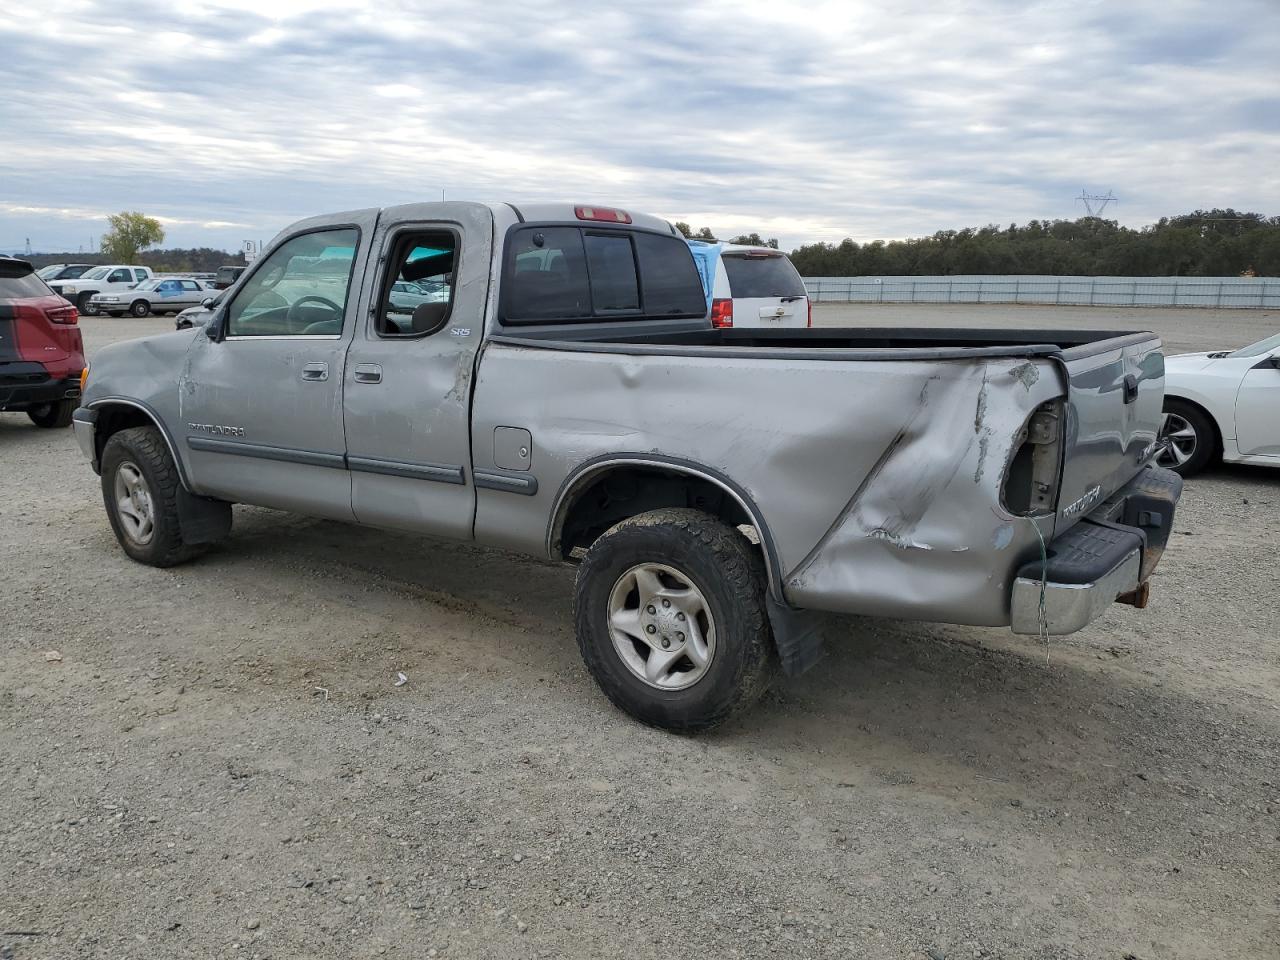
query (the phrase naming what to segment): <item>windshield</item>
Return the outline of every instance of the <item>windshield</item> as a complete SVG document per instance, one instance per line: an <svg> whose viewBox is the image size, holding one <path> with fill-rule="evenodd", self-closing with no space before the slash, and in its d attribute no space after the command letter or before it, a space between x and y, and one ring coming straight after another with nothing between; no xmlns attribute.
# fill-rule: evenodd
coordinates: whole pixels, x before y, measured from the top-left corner
<svg viewBox="0 0 1280 960"><path fill-rule="evenodd" d="M96 280L104 278L111 269L108 267L98 267L84 274L82 279L91 280Z"/></svg>
<svg viewBox="0 0 1280 960"><path fill-rule="evenodd" d="M1243 358L1254 357L1266 354L1280 347L1280 333L1240 349L1227 355L1232 358Z"/></svg>
<svg viewBox="0 0 1280 960"><path fill-rule="evenodd" d="M158 279L149 279L135 285L135 288L139 290L151 290L156 288L162 281Z"/></svg>
<svg viewBox="0 0 1280 960"><path fill-rule="evenodd" d="M62 270L64 265L60 264L54 264L41 268L36 275L43 279L51 279Z"/></svg>

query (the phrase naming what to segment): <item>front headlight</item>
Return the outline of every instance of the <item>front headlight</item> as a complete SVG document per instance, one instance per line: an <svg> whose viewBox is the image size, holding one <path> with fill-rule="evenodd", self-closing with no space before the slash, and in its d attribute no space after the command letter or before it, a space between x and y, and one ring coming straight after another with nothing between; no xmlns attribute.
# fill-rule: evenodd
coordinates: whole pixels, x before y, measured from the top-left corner
<svg viewBox="0 0 1280 960"><path fill-rule="evenodd" d="M77 292L77 287L73 285L69 285L67 286L63 286L62 289L63 295L68 294L73 294Z"/></svg>
<svg viewBox="0 0 1280 960"><path fill-rule="evenodd" d="M94 299L99 299L105 302L119 302L120 297L114 296L103 296Z"/></svg>

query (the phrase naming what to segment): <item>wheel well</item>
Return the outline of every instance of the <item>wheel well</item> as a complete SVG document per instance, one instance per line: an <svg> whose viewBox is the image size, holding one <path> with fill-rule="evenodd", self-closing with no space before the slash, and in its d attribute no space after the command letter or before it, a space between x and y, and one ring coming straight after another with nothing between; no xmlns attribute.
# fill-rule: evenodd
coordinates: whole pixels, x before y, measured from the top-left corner
<svg viewBox="0 0 1280 960"><path fill-rule="evenodd" d="M95 442L95 465L101 462L102 452L111 436L125 429L142 426L158 427L154 419L141 409L127 404L115 403L94 408L98 415L95 424L94 436Z"/></svg>
<svg viewBox="0 0 1280 960"><path fill-rule="evenodd" d="M690 507L710 514L735 527L751 527L757 542L764 536L740 501L720 485L704 477L658 466L627 465L614 467L586 478L563 497L551 545L553 556L566 560L573 558L575 551L585 549L602 533L620 521L639 514L665 507Z"/></svg>
<svg viewBox="0 0 1280 960"><path fill-rule="evenodd" d="M1216 418L1205 406L1195 401L1178 395L1165 394L1165 402L1173 401L1195 409L1204 416L1212 429L1214 448L1220 456L1223 449L1223 431Z"/></svg>

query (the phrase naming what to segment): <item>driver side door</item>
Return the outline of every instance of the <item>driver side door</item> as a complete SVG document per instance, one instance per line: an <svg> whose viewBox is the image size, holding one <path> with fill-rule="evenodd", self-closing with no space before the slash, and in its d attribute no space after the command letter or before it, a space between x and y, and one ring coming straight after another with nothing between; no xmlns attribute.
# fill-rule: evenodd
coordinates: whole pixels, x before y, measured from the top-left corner
<svg viewBox="0 0 1280 960"><path fill-rule="evenodd" d="M345 357L356 323L356 313L378 210L370 210L305 221L254 264L253 272L219 308L212 324L195 335L180 386L182 419L181 434L195 492L230 500L341 520L352 520L350 474L346 468L342 394Z"/></svg>

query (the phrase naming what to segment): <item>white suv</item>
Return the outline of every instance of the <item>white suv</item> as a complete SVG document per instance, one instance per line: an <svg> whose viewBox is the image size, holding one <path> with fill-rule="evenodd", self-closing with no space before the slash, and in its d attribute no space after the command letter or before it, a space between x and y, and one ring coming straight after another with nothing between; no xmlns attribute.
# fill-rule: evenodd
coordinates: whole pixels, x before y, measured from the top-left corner
<svg viewBox="0 0 1280 960"><path fill-rule="evenodd" d="M151 278L153 274L150 269L142 266L117 264L94 267L75 280L55 281L49 283L54 292L76 305L81 313L87 315L98 315L99 307L90 300L96 294L120 294L138 283Z"/></svg>
<svg viewBox="0 0 1280 960"><path fill-rule="evenodd" d="M783 328L812 326L811 306L802 278L787 256L774 248L689 240L689 245L702 278L709 301L711 322L714 327L750 327Z"/></svg>

